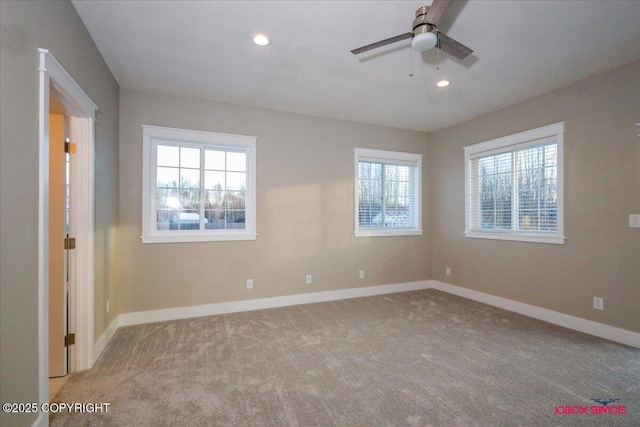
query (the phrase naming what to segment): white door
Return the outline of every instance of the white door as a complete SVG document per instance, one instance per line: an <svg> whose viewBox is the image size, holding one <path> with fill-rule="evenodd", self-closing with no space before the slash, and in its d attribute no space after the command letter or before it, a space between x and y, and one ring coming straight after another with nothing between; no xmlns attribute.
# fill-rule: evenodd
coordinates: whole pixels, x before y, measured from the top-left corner
<svg viewBox="0 0 640 427"><path fill-rule="evenodd" d="M69 156L65 151L68 131L68 119L62 114L50 114L49 121L49 267L49 377L56 377L65 376L68 372L68 348L65 341L68 330L68 294L69 263L70 259L67 255L69 224Z"/></svg>

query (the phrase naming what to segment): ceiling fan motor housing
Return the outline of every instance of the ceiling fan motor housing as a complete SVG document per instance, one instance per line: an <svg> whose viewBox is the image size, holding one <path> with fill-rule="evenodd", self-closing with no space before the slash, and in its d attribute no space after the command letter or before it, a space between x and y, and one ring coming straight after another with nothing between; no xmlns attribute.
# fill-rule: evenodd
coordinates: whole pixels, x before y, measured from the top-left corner
<svg viewBox="0 0 640 427"><path fill-rule="evenodd" d="M411 45L414 50L423 52L431 49L436 46L438 38L434 30L437 28L433 25L426 22L427 14L429 10L429 6L423 6L418 8L415 13L416 17L413 22L412 27L412 41Z"/></svg>
<svg viewBox="0 0 640 427"><path fill-rule="evenodd" d="M436 26L427 23L427 14L429 10L430 6L422 6L416 10L415 14L415 18L412 25L412 32L414 35L429 32L433 32Z"/></svg>

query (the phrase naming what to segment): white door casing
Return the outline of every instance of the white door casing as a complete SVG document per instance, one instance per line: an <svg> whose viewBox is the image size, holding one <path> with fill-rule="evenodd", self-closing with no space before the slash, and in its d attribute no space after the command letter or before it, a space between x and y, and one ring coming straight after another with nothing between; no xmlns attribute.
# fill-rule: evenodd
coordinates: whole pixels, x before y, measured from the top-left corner
<svg viewBox="0 0 640 427"><path fill-rule="evenodd" d="M39 404L48 403L48 297L48 261L49 247L48 200L49 186L48 182L49 166L49 114L50 86L54 89L57 97L66 108L71 119L70 137L77 145L76 161L71 170L71 185L74 189L71 202L72 233L77 239L76 250L72 252L74 268L70 272L70 295L72 302L70 309L70 331L76 333L76 346L69 352L71 371L91 368L94 362L93 346L94 342L94 226L93 222L94 198L94 132L95 112L98 108L47 49L39 49L39 164L38 261L38 312ZM48 425L48 414L40 413L35 425Z"/></svg>

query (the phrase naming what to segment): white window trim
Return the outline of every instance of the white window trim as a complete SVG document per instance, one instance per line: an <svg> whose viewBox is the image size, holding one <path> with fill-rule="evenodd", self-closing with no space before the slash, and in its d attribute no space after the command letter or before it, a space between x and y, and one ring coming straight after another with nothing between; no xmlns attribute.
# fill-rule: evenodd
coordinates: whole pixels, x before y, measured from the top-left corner
<svg viewBox="0 0 640 427"><path fill-rule="evenodd" d="M147 125L142 125L143 133L142 234L142 243L200 242L211 241L225 241L256 240L256 227L256 137L172 128ZM209 144L213 147L225 149L245 149L247 153L247 187L245 197L245 229L237 230L157 230L155 218L155 171L153 158L153 140L165 140L169 143L186 143Z"/></svg>
<svg viewBox="0 0 640 427"><path fill-rule="evenodd" d="M563 205L564 195L563 175L564 165L563 152L564 121L527 131L464 147L465 165L465 237L471 238L490 239L555 244L564 244L566 238L564 234L564 209ZM470 160L483 155L488 155L538 145L540 140L549 137L554 137L557 147L557 232L545 234L537 232L512 231L508 230L502 231L486 231L472 230L470 225L471 221L470 202Z"/></svg>
<svg viewBox="0 0 640 427"><path fill-rule="evenodd" d="M373 237L396 236L414 236L423 234L422 225L422 154L360 148L355 147L354 151L354 225L355 229L354 234L355 237ZM417 166L417 193L415 198L417 205L416 213L417 217L417 228L360 228L359 223L359 184L358 165L360 160L367 160L383 162L392 162L398 164L404 163L413 166Z"/></svg>

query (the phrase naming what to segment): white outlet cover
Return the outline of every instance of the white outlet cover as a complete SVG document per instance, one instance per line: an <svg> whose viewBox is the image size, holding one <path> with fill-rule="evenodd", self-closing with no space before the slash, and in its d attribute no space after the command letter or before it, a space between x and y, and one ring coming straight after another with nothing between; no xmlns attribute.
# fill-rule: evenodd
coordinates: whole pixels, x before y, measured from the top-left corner
<svg viewBox="0 0 640 427"><path fill-rule="evenodd" d="M599 297L593 297L593 308L597 310L602 310L604 309L603 302L603 298Z"/></svg>
<svg viewBox="0 0 640 427"><path fill-rule="evenodd" d="M632 215L629 215L629 227L634 228L640 228L640 214L636 214Z"/></svg>

